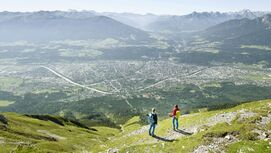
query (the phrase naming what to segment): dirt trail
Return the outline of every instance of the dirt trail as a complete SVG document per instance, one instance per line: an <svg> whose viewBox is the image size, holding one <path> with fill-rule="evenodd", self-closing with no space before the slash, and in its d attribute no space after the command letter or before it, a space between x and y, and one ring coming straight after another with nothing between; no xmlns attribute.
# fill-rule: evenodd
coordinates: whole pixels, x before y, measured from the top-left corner
<svg viewBox="0 0 271 153"><path fill-rule="evenodd" d="M128 147L136 146L144 144L144 145L148 144L157 145L161 143L162 147L166 142L173 142L178 139L182 137L186 137L200 132L206 130L206 127L210 127L214 126L219 123L223 123L225 122L229 124L237 117L241 120L252 117L258 115L257 113L253 112L249 111L251 110L242 109L242 110L230 112L227 112L215 114L210 117L207 118L205 122L199 124L195 124L185 128L178 130L167 129L167 130L164 135L160 135L156 136L152 139L150 139L147 135L149 127L149 125L143 126L140 128L120 137L120 138L131 137L143 134L146 134L146 137L142 137L142 138L133 143L128 145L126 144L117 148L112 149L111 147L108 151L108 152L117 151L123 147L125 147L130 146ZM196 153L207 153L211 150L215 153L223 153L223 149L228 145L240 141L238 138L233 135L229 134L224 137L218 138L213 138L211 142L207 144L201 145L196 148L191 152ZM271 115L266 115L268 116L262 117L262 119L256 124L261 125L269 123L271 119ZM189 115L184 115L187 117L191 117L198 114L187 114ZM262 133L262 131L258 131L263 135L266 133ZM167 123L170 124L172 123Z"/></svg>
<svg viewBox="0 0 271 153"><path fill-rule="evenodd" d="M46 130L37 130L37 132L48 135L49 136L58 140L65 140L66 138L52 133Z"/></svg>
<svg viewBox="0 0 271 153"><path fill-rule="evenodd" d="M229 123L235 119L238 113L242 118L247 118L256 115L256 113L244 110L240 110L242 111L234 112L230 112L219 114L214 115L207 120L206 121L205 123L192 125L184 129L182 129L175 131L171 129L168 129L165 136L157 136L157 138L150 141L151 140L140 140L134 144L131 145L138 145L143 143L145 144L149 144L165 141L171 142L181 137L189 136L190 135L195 134L205 129L203 128L206 127L210 127L215 125L219 123L225 123L223 122ZM147 134L147 132L149 127L150 126L146 125L137 130L133 131L128 134L123 136L124 137L128 137L138 135L145 133ZM195 115L196 114L191 114L191 115ZM190 116L190 114L189 115L186 116Z"/></svg>

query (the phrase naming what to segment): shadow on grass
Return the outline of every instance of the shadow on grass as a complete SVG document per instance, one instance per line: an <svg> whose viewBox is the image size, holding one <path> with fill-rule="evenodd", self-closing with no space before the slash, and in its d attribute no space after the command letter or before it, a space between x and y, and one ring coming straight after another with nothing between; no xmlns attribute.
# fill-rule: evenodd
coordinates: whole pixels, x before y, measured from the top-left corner
<svg viewBox="0 0 271 153"><path fill-rule="evenodd" d="M177 140L175 139L169 139L155 135L152 137L161 141L168 142L173 142Z"/></svg>
<svg viewBox="0 0 271 153"><path fill-rule="evenodd" d="M188 132L178 129L177 129L173 131L180 133L184 135L192 135L193 133Z"/></svg>

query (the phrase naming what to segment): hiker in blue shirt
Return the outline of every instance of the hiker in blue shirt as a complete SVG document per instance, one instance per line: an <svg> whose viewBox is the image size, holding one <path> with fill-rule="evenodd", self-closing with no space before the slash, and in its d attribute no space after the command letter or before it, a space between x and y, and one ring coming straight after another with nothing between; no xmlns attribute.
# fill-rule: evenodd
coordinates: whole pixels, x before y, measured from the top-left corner
<svg viewBox="0 0 271 153"><path fill-rule="evenodd" d="M150 125L149 132L150 137L151 136L155 136L155 133L154 135L155 128L158 122L158 119L155 108L152 108L152 112L149 114L148 115Z"/></svg>

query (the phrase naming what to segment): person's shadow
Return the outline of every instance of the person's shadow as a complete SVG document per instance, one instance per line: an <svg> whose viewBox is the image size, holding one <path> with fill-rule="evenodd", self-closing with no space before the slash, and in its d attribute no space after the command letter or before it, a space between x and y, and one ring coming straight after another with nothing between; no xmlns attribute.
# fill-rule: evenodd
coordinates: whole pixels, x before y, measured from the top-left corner
<svg viewBox="0 0 271 153"><path fill-rule="evenodd" d="M188 132L178 129L173 130L176 132L178 132L184 135L192 135L193 133Z"/></svg>
<svg viewBox="0 0 271 153"><path fill-rule="evenodd" d="M152 137L161 141L168 142L173 142L177 140L175 139L169 139L161 137L159 136L155 135Z"/></svg>

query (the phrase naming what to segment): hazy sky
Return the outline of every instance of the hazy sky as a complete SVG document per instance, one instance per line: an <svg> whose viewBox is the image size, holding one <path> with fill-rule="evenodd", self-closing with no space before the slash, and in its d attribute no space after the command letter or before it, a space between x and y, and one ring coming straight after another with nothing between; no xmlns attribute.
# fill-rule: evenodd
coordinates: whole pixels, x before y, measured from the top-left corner
<svg viewBox="0 0 271 153"><path fill-rule="evenodd" d="M249 9L257 11L271 11L271 0L0 0L0 11L27 11L50 10L67 10L71 9L80 10L94 10L100 12L130 12L143 14L147 13L162 14L185 14L190 13L194 11L220 11L224 12L231 11L237 11L245 9Z"/></svg>

